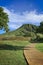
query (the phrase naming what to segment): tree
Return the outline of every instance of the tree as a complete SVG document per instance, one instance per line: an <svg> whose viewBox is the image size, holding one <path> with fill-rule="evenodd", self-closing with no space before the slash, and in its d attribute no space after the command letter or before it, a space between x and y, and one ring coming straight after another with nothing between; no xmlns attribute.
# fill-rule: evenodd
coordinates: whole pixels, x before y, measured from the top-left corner
<svg viewBox="0 0 43 65"><path fill-rule="evenodd" d="M43 33L43 20L40 24L39 29L38 27L38 32L41 33Z"/></svg>
<svg viewBox="0 0 43 65"><path fill-rule="evenodd" d="M0 9L0 30L4 29L7 33L9 30L8 25L9 19L7 13L5 13L3 8L1 6Z"/></svg>

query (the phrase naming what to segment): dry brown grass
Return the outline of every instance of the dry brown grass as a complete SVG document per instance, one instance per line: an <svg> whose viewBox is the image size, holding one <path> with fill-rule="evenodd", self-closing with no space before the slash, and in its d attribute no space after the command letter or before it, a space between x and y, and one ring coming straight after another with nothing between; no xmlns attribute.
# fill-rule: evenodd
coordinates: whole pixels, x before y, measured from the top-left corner
<svg viewBox="0 0 43 65"><path fill-rule="evenodd" d="M15 37L8 37L0 36L0 40L17 40L26 41L30 41L31 37L21 37L17 36Z"/></svg>

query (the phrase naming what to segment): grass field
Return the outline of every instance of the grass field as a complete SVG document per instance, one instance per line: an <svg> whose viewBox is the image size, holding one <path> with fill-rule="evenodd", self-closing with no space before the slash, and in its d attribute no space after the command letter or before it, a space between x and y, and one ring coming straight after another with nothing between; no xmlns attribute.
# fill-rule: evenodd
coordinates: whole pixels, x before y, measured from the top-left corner
<svg viewBox="0 0 43 65"><path fill-rule="evenodd" d="M23 54L23 50L25 46L26 45L30 43L27 41L0 41L0 65L27 65L27 64L24 58Z"/></svg>
<svg viewBox="0 0 43 65"><path fill-rule="evenodd" d="M39 51L43 52L43 43L38 43L37 45L36 43L36 47Z"/></svg>

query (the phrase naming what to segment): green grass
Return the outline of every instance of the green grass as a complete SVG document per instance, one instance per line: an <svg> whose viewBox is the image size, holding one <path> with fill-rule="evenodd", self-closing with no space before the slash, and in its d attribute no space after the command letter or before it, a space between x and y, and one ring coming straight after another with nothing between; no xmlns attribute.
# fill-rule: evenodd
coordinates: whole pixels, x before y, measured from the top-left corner
<svg viewBox="0 0 43 65"><path fill-rule="evenodd" d="M39 43L37 44L36 45L36 49L40 50L39 51L43 52L43 43Z"/></svg>
<svg viewBox="0 0 43 65"><path fill-rule="evenodd" d="M42 38L43 38L43 34L39 33L37 33L38 36Z"/></svg>
<svg viewBox="0 0 43 65"><path fill-rule="evenodd" d="M30 43L27 41L0 41L0 65L27 65L27 64L24 58L23 54L23 50L26 45Z"/></svg>

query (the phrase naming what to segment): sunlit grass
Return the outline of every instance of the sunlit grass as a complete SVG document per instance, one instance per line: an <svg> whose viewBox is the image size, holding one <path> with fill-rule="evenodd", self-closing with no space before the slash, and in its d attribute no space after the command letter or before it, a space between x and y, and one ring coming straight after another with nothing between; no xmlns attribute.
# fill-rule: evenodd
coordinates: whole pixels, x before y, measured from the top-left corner
<svg viewBox="0 0 43 65"><path fill-rule="evenodd" d="M36 47L39 51L43 52L43 43L38 43L37 45L36 43Z"/></svg>
<svg viewBox="0 0 43 65"><path fill-rule="evenodd" d="M24 58L23 53L23 49L25 46L26 45L30 43L27 41L0 41L0 65L27 65L27 64Z"/></svg>

